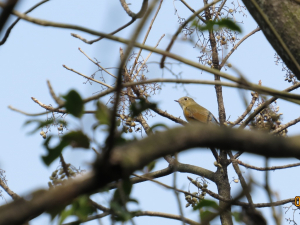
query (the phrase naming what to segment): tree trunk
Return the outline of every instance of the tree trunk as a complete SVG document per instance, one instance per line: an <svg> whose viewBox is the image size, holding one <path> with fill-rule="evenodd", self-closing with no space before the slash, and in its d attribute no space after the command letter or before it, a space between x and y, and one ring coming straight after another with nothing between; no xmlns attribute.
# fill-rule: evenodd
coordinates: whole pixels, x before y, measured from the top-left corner
<svg viewBox="0 0 300 225"><path fill-rule="evenodd" d="M267 39L287 66L296 76L300 81L300 36L299 32L300 24L300 1L296 0L243 0L243 2L249 11L252 16L256 21L262 30ZM291 55L288 55L284 47L280 42L279 39L269 25L267 21L269 21L272 26L277 32L289 51L290 51ZM295 60L293 61L291 54Z"/></svg>

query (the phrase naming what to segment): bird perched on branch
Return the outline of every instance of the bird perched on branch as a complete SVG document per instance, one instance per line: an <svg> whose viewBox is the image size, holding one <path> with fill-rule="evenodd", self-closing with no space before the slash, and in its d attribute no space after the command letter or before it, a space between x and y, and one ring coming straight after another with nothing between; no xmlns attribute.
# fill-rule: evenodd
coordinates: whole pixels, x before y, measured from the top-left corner
<svg viewBox="0 0 300 225"><path fill-rule="evenodd" d="M183 97L175 101L176 103L177 101L183 110L183 112L184 116L189 123L198 122L200 122L206 124L219 124L217 120L210 111L195 102L192 98L188 97ZM218 155L215 149L211 148L213 154L217 161L218 161Z"/></svg>
<svg viewBox="0 0 300 225"><path fill-rule="evenodd" d="M199 122L207 124L213 123L214 124L218 124L218 122L216 118L214 117L212 113L205 108L196 103L192 98L188 97L183 97L175 101L176 103L177 101L183 110L183 113L185 117L188 122Z"/></svg>

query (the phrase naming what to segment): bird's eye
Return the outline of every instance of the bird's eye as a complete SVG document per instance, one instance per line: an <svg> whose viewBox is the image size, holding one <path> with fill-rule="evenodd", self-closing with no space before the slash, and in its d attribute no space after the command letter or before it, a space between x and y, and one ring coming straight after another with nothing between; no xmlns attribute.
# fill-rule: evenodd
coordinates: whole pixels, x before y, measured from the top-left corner
<svg viewBox="0 0 300 225"><path fill-rule="evenodd" d="M184 100L187 100L189 98L184 98Z"/></svg>

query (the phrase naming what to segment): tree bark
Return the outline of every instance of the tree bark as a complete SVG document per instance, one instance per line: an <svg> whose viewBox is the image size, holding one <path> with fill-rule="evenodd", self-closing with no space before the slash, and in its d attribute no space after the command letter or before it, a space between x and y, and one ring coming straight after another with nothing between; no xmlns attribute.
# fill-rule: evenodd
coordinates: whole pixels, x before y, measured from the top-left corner
<svg viewBox="0 0 300 225"><path fill-rule="evenodd" d="M299 33L300 15L300 4L295 0L243 0L243 2L249 11L252 16L256 21L260 27L269 42L290 70L294 73L296 77L300 80L300 37ZM286 52L287 48L289 52L290 50L291 56ZM283 41L284 45L280 44L280 39ZM276 35L277 32L280 37L279 39ZM291 57L292 54L295 60ZM273 31L272 26L274 29Z"/></svg>

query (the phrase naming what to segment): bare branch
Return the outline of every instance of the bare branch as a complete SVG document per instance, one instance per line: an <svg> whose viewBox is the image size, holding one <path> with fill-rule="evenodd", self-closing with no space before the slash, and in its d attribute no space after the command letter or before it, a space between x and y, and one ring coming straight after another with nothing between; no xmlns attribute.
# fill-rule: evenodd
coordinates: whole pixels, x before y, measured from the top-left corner
<svg viewBox="0 0 300 225"><path fill-rule="evenodd" d="M137 14L133 13L129 8L125 0L120 0L120 2L123 8L128 15L133 18L139 18L143 17L147 9L148 5L148 0L143 0L143 2L142 6L140 10Z"/></svg>
<svg viewBox="0 0 300 225"><path fill-rule="evenodd" d="M187 4L184 0L180 0L189 10L195 14L197 12ZM206 23L206 20L198 14L196 15L202 22Z"/></svg>
<svg viewBox="0 0 300 225"><path fill-rule="evenodd" d="M232 54L238 47L239 45L249 37L257 32L261 30L259 27L255 29L248 34L243 37L230 51L224 58L219 66L220 71L221 69L225 64L228 59Z"/></svg>
<svg viewBox="0 0 300 225"><path fill-rule="evenodd" d="M168 52L169 52L175 41L183 28L191 21L200 13L211 6L212 5L220 1L221 0L216 0L212 2L208 4L207 4L203 7L197 11L193 13L193 15L188 18L177 30L175 34L173 35L171 40L165 51ZM164 63L167 56L168 55L163 55L162 59L161 60L160 67L162 68L164 67Z"/></svg>
<svg viewBox="0 0 300 225"><path fill-rule="evenodd" d="M238 164L243 166L247 168L256 170L261 171L273 170L282 169L290 168L300 166L300 163L289 164L281 166L264 167L258 167L248 164L245 163L239 160L235 159L234 159Z"/></svg>
<svg viewBox="0 0 300 225"><path fill-rule="evenodd" d="M133 173L133 175L142 179L145 179L151 181L160 185L166 188L173 190L177 192L179 192L183 193L187 195L191 195L193 197L200 199L199 196L193 194L189 192L179 189L174 186L172 187L161 182L155 180L151 177L146 175L147 176L143 175L145 176L140 176L136 174Z"/></svg>
<svg viewBox="0 0 300 225"><path fill-rule="evenodd" d="M237 118L238 119L231 124L232 127L241 122L248 114L252 109L258 97L258 93L254 93L252 97L252 99L250 103L243 114Z"/></svg>
<svg viewBox="0 0 300 225"><path fill-rule="evenodd" d="M112 89L113 87L105 83L94 79L83 74L82 74L75 70L70 68L65 65L63 65L64 69L65 67L66 69L71 71L79 75L84 77L89 80L91 80L95 82L103 85L107 87Z"/></svg>
<svg viewBox="0 0 300 225"><path fill-rule="evenodd" d="M230 129L225 127L221 128L213 126L205 126L198 124L175 128L158 134L154 134L144 139L121 146L115 147L112 151L109 159L102 158L98 158L94 166L95 173L89 173L68 182L64 185L48 191L32 194L31 200L22 201L16 201L0 207L0 225L20 224L35 215L36 216L45 211L67 202L76 197L82 194L95 192L109 183L117 180L126 175L132 174L136 170L141 168L150 162L160 157L178 152L188 148L213 146L225 149L237 149L270 157L300 157L300 140L299 136L284 138L276 137L263 133L234 129ZM266 207L267 204L261 204L255 207ZM272 204L283 204L285 200Z"/></svg>
<svg viewBox="0 0 300 225"><path fill-rule="evenodd" d="M233 160L233 155L231 151L229 151L227 152L229 156L232 161L232 163L233 167L239 178L241 185L243 189L243 191L249 203L250 208L254 208L252 197L250 193L250 188L248 186L236 161Z"/></svg>
<svg viewBox="0 0 300 225"><path fill-rule="evenodd" d="M1 179L0 180L0 185L6 192L9 196L11 196L12 199L15 200L21 199L21 197L11 190L5 182Z"/></svg>
<svg viewBox="0 0 300 225"><path fill-rule="evenodd" d="M74 37L79 39L88 44L92 44L103 39L104 38L106 38L102 36L96 39L88 41L77 34L72 33L71 35ZM113 35L124 29L129 26L136 21L136 18L132 18L131 21L130 21L121 27L110 33L108 34Z"/></svg>
<svg viewBox="0 0 300 225"><path fill-rule="evenodd" d="M153 18L152 19L150 24L146 33L143 41L142 44L145 44L149 34L152 28L154 22L160 10L163 0L161 0L159 5ZM141 47L136 57L130 73L130 78L133 73L135 67L137 63L139 58L142 51L142 49ZM162 38L161 36L161 39L160 39L155 47L155 48L157 47L159 43ZM149 58L152 53L151 51L149 54ZM138 75L138 72L137 73Z"/></svg>
<svg viewBox="0 0 300 225"><path fill-rule="evenodd" d="M144 0L142 6L140 10L137 14L133 13L129 8L125 0L120 0L121 4L126 12L130 17L132 17L131 21L120 27L114 31L108 34L113 35L124 29L132 24L137 20L135 19L141 18L143 17L145 12L146 12L148 5L148 0ZM76 34L72 34L74 33L70 34L74 37L79 39L88 44L92 44L105 38L104 36L100 36L99 38L92 40L89 41L83 38Z"/></svg>
<svg viewBox="0 0 300 225"><path fill-rule="evenodd" d="M272 134L276 134L289 127L296 124L296 123L300 122L300 117L297 118L285 124L280 126L280 127L275 130L270 133Z"/></svg>
<svg viewBox="0 0 300 225"><path fill-rule="evenodd" d="M127 46L125 53L122 55L121 62L120 61L118 76L116 82L116 90L113 109L112 112L110 124L109 133L107 140L107 147L105 152L104 153L104 158L108 157L114 145L114 141L116 121L116 117L120 96L120 95L122 88L122 76L124 72L124 67L128 57L133 47L136 40L144 25L150 14L154 8L156 1L153 1L149 8L146 12L144 16L138 25L138 26L130 39L130 41Z"/></svg>
<svg viewBox="0 0 300 225"><path fill-rule="evenodd" d="M270 98L270 99L266 101L258 107L255 110L243 123L240 127L240 129L241 129L247 126L250 121L252 121L252 120L257 114L261 112L261 110L265 108L273 102L277 100L279 98L277 97L274 97ZM300 88L300 82L297 83L290 87L282 91L285 92L289 92L298 88L299 86Z"/></svg>
<svg viewBox="0 0 300 225"><path fill-rule="evenodd" d="M199 80L177 79L165 79L157 78L159 79L154 79L136 82L131 82L123 84L122 83L122 87L128 87L137 85L142 84L159 82L174 83L187 83L204 84L219 85L231 87L244 88L252 91L252 87L247 87L240 85L226 82L214 81ZM268 93L270 90L272 93L276 93L276 95L282 95L286 96L285 91L290 91L295 89L300 86L300 82L288 88L283 91L279 91L262 86L256 85L260 90L259 91L263 93ZM84 103L99 99L100 98L114 92L117 88L113 88L104 91L96 95L94 95L83 100ZM177 123L184 124L187 122L169 114L165 111L161 110L157 108L153 110L160 115L168 118L173 121ZM23 114L29 116L38 116L43 115L49 113L47 112L37 113L33 113L33 114L22 111L11 106L7 106L12 110ZM257 110L253 113L245 120L243 124L245 124L248 119L254 114L254 116L261 110L260 108L269 104L277 99L275 96L257 108ZM65 113L65 111L59 111L60 108L64 107L64 104L56 108L52 108L48 106L50 112L51 111ZM300 96L295 94L291 94L288 96L296 99L300 99ZM86 113L92 113L95 111L86 111Z"/></svg>
<svg viewBox="0 0 300 225"><path fill-rule="evenodd" d="M86 222L97 219L100 219L106 216L112 214L109 212L106 212L92 216L88 217L85 221L80 220L71 222L69 223L65 223L62 225L78 225L79 223Z"/></svg>
<svg viewBox="0 0 300 225"><path fill-rule="evenodd" d="M272 196L273 194L271 188L269 184L269 171L267 171L269 170L265 171L265 186L264 186L268 196L269 200L269 201L272 205L273 201ZM281 215L276 213L275 207L273 206L271 206L272 212L273 217L276 222L277 225L280 225L281 224L280 220L281 222ZM265 166L267 169L269 160L267 157L265 160Z"/></svg>
<svg viewBox="0 0 300 225"><path fill-rule="evenodd" d="M20 19L21 18L17 18L15 21L15 22L12 23L6 31L6 32L3 38L0 42L0 46L4 44L9 36L10 33L13 28L18 22ZM36 8L44 3L48 2L50 0L44 0L40 2L35 5L23 13L26 14L27 14L32 11Z"/></svg>
<svg viewBox="0 0 300 225"><path fill-rule="evenodd" d="M266 94L275 95L273 96L284 98L284 99L298 104L300 102L292 99L300 100L300 95L279 92L273 89L269 88L263 88L263 91L260 86L249 82L245 83L243 79L238 78L219 71L215 69L201 65L199 63L188 60L178 55L173 54L169 52L161 50L148 46L137 43L132 43L134 46L158 53L182 62L186 64L203 70L213 74L218 75L224 78L238 83L243 86L247 89L265 93ZM13 14L23 19L40 25L47 26L59 27L64 28L79 30L92 34L100 36L104 36L109 39L113 40L127 44L131 43L131 40L127 40L107 34L82 27L73 25L57 23L33 18L26 15L13 10ZM4 4L0 2L0 7L4 7Z"/></svg>
<svg viewBox="0 0 300 225"><path fill-rule="evenodd" d="M167 213L151 211L139 211L134 215L135 217L144 216L160 217L164 218L173 219L181 221L182 219L179 215L176 215ZM110 214L108 213L104 213L93 216L90 216L85 222L97 219L102 218ZM183 220L185 223L193 225L201 225L201 224L187 218L183 218ZM84 222L82 221L74 221L74 222L62 224L65 225L74 225L79 223L77 222Z"/></svg>
<svg viewBox="0 0 300 225"><path fill-rule="evenodd" d="M223 8L225 4L227 1L228 0L223 0L223 1L219 7L219 8L216 14L216 19Z"/></svg>
<svg viewBox="0 0 300 225"><path fill-rule="evenodd" d="M166 218L173 219L185 222L185 223L193 225L200 225L200 223L198 223L185 217L183 219L181 216L172 214L159 212L147 211L140 211L142 212L138 212L136 216L153 216Z"/></svg>
<svg viewBox="0 0 300 225"><path fill-rule="evenodd" d="M64 104L64 101L62 100L58 97L56 95L49 80L47 80L47 84L50 92L50 94L54 100L58 105L60 105Z"/></svg>
<svg viewBox="0 0 300 225"><path fill-rule="evenodd" d="M93 60L80 48L78 48L80 52L84 54L87 58L97 66L99 67L108 74L115 78L117 78L117 77L108 71L98 63Z"/></svg>

